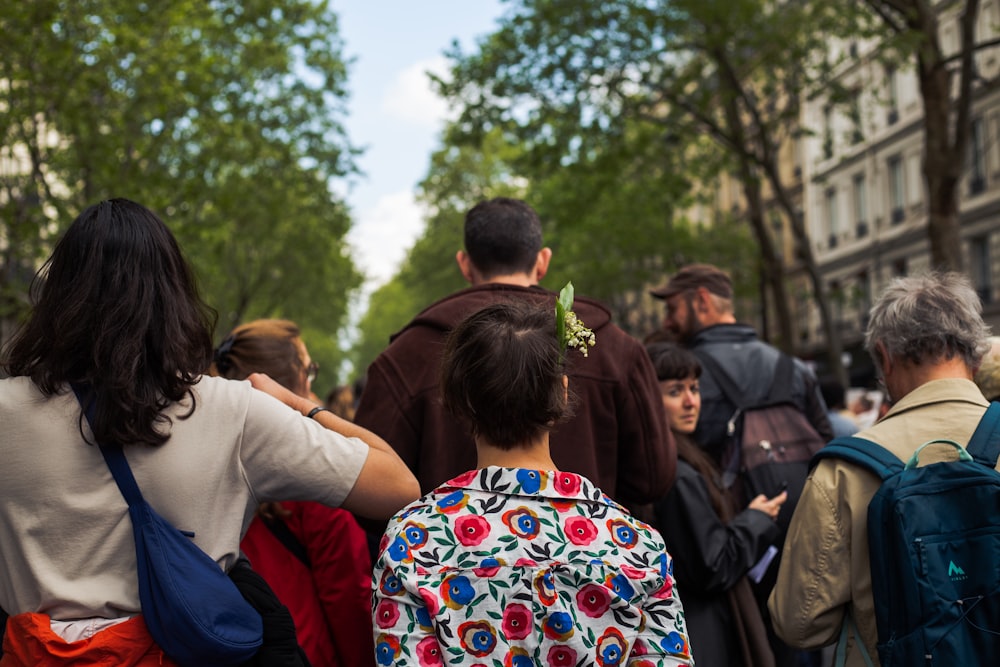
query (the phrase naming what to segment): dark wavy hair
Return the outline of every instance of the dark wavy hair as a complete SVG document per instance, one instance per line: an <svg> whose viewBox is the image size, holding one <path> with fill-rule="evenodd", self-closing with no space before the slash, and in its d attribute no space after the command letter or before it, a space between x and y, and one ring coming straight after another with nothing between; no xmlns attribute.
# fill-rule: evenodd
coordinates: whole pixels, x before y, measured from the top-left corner
<svg viewBox="0 0 1000 667"><path fill-rule="evenodd" d="M561 349L556 337L555 311L553 306L523 302L500 302L486 307L470 315L453 330L446 341L442 362L440 383L444 405L452 414L468 423L473 436L497 448L508 449L528 442L570 416L571 409L564 392L563 380L564 372Z"/></svg>
<svg viewBox="0 0 1000 667"><path fill-rule="evenodd" d="M97 442L158 445L168 440L170 418L162 414L165 407L190 395L194 411L194 395L191 388L212 359L212 335L216 314L200 299L192 272L165 223L145 207L126 199L111 199L89 207L72 223L30 286L33 311L9 344L3 368L12 376L28 376L47 397L62 392L71 381L89 386L88 402L97 401L93 429Z"/></svg>
<svg viewBox="0 0 1000 667"><path fill-rule="evenodd" d="M543 246L543 238L540 219L532 207L520 200L503 197L498 197L477 204L466 213L464 227L464 246L472 263L487 278L502 275L531 271Z"/></svg>

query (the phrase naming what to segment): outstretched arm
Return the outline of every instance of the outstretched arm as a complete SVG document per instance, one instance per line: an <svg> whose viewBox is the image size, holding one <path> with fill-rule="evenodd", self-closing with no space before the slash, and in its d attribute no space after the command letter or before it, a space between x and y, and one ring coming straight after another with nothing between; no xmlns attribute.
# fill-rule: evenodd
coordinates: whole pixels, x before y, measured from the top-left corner
<svg viewBox="0 0 1000 667"><path fill-rule="evenodd" d="M377 519L386 519L392 516L401 508L419 497L419 487L414 476L388 443L370 431L325 410L315 413L314 418L319 424L344 436L358 438L369 446L370 450L357 480L342 504L343 508L366 517ZM264 374L254 373L248 378L254 388L268 393L306 416L316 407L315 403L288 390Z"/></svg>

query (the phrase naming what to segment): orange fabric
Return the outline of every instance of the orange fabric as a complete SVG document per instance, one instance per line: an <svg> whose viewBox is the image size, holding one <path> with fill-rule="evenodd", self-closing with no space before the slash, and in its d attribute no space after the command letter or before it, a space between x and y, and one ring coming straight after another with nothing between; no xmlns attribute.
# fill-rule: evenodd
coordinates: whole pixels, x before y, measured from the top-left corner
<svg viewBox="0 0 1000 667"><path fill-rule="evenodd" d="M177 667L154 642L147 629L141 616L137 616L100 631L90 638L74 642L67 642L51 630L49 617L43 614L25 613L9 617L3 643L3 656L0 660L0 667L62 667L70 663L75 667Z"/></svg>

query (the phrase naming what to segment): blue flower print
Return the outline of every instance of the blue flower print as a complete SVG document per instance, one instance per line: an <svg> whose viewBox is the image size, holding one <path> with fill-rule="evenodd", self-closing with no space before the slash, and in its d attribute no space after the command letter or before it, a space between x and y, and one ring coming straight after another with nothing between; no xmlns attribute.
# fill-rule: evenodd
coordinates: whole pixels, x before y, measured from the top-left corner
<svg viewBox="0 0 1000 667"><path fill-rule="evenodd" d="M426 544L428 537L427 531L422 524L410 523L407 524L403 532L406 541L412 549L418 549Z"/></svg>
<svg viewBox="0 0 1000 667"><path fill-rule="evenodd" d="M566 641L574 632L574 625L572 617L566 612L555 612L547 617L544 624L544 633L546 637L559 641Z"/></svg>
<svg viewBox="0 0 1000 667"><path fill-rule="evenodd" d="M661 640L660 644L663 649L672 655L685 656L689 655L686 637L675 631L671 631L665 638Z"/></svg>
<svg viewBox="0 0 1000 667"><path fill-rule="evenodd" d="M474 597L475 591L467 577L462 575L448 577L441 583L440 592L441 596L447 606L453 609L457 609L470 603Z"/></svg>
<svg viewBox="0 0 1000 667"><path fill-rule="evenodd" d="M432 628L431 620L429 610L425 607L421 607L416 610L415 617L416 621L421 628Z"/></svg>
<svg viewBox="0 0 1000 667"><path fill-rule="evenodd" d="M390 545L387 550L388 556L394 561L398 562L409 561L411 557L409 546L405 540L401 536L397 536Z"/></svg>
<svg viewBox="0 0 1000 667"><path fill-rule="evenodd" d="M521 485L522 491L528 494L533 494L538 492L541 487L541 475L539 471L526 469L519 469L516 474L516 478Z"/></svg>
<svg viewBox="0 0 1000 667"><path fill-rule="evenodd" d="M609 577L608 582L609 587L620 597L626 601L630 601L634 595L634 590L627 578L624 574L619 574L613 577Z"/></svg>
<svg viewBox="0 0 1000 667"><path fill-rule="evenodd" d="M466 506L468 502L468 495L464 492L460 490L451 493L443 497L436 503L438 511L447 514L451 514L460 510Z"/></svg>

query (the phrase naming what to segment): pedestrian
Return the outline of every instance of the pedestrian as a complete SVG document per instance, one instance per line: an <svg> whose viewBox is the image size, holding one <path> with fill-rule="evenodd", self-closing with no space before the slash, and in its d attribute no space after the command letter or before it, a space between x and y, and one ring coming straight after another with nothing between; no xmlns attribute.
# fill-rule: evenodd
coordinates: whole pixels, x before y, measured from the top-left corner
<svg viewBox="0 0 1000 667"><path fill-rule="evenodd" d="M74 664L173 665L148 634L140 607L136 549L129 510L96 443L122 447L145 500L177 529L192 533L194 543L227 571L238 560L240 536L260 501L296 497L348 508L376 518L389 516L418 495L416 481L389 446L374 434L323 412L307 417L316 406L262 376L251 376L251 382L232 382L202 375L212 357L212 313L199 298L191 271L167 225L148 209L127 199L111 199L87 208L69 227L32 284L32 312L4 350L2 368L10 377L0 380L0 461L0 605L8 614L3 667ZM69 383L80 388L84 403L96 407L90 427Z"/></svg>
<svg viewBox="0 0 1000 667"><path fill-rule="evenodd" d="M516 667L539 665L691 665L683 609L673 584L671 561L659 534L608 498L588 478L560 469L551 456L549 436L569 415L576 387L565 372L570 357L579 357L581 373L589 361L557 337L555 309L544 303L518 299L488 305L457 324L444 345L440 388L445 408L470 433L477 464L405 508L389 524L374 574L376 645L379 665L505 665Z"/></svg>

